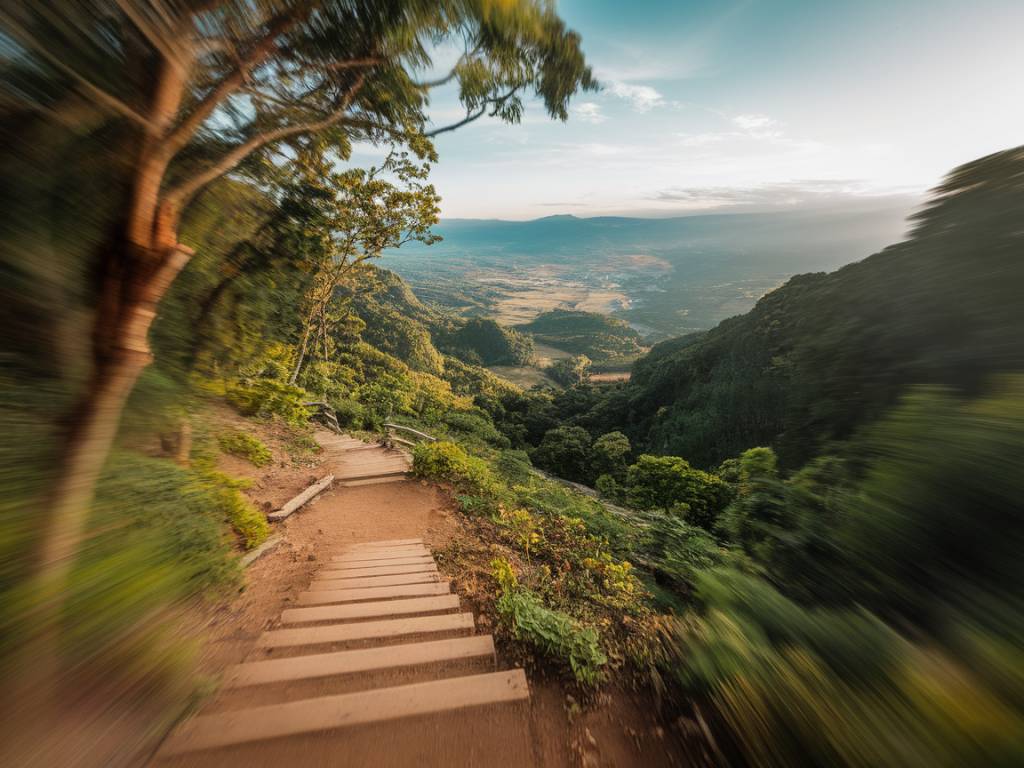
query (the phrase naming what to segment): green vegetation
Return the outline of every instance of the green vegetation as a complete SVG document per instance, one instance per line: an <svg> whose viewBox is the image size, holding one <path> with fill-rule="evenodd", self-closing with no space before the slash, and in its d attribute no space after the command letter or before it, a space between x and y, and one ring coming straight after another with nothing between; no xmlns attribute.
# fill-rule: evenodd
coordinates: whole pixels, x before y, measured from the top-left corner
<svg viewBox="0 0 1024 768"><path fill-rule="evenodd" d="M534 646L544 655L557 660L566 661L576 681L585 685L593 685L600 680L602 667L607 663L607 658L600 648L595 628L584 628L568 615L545 607L541 599L529 590L520 587L512 569L506 562L498 560L494 562L496 579L501 589L501 594L497 602L497 612L509 626L516 639Z"/></svg>
<svg viewBox="0 0 1024 768"><path fill-rule="evenodd" d="M546 369L547 374L555 381L561 385L570 387L582 385L589 380L593 361L585 355L575 355L570 358L557 360Z"/></svg>
<svg viewBox="0 0 1024 768"><path fill-rule="evenodd" d="M598 313L570 310L556 309L541 314L529 323L517 326L517 330L528 333L537 341L568 352L585 356L595 363L604 367L629 364L639 356L643 350L640 334L622 320Z"/></svg>
<svg viewBox="0 0 1024 768"><path fill-rule="evenodd" d="M234 430L220 434L218 440L221 450L247 460L257 467L267 466L272 460L272 454L269 448L259 439L245 432Z"/></svg>
<svg viewBox="0 0 1024 768"><path fill-rule="evenodd" d="M482 318L471 318L444 338L443 342L452 354L467 362L479 365L519 365L529 363L533 353L533 342L529 337L508 328L503 327L493 320Z"/></svg>

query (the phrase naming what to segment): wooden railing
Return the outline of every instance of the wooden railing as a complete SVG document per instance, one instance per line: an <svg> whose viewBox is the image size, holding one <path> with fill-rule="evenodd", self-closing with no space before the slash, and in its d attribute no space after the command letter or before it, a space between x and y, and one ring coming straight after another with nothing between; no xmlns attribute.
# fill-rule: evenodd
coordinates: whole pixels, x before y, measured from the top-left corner
<svg viewBox="0 0 1024 768"><path fill-rule="evenodd" d="M329 429L337 433L342 433L336 414L332 406L325 402L317 401L304 403L302 404L306 407L316 409L310 418L318 421L323 424Z"/></svg>
<svg viewBox="0 0 1024 768"><path fill-rule="evenodd" d="M389 422L385 422L384 426L385 430L384 443L390 447L394 444L404 445L409 447L413 447L417 444L416 441L394 435L393 432L400 432L426 442L435 442L437 438L407 426L402 425Z"/></svg>

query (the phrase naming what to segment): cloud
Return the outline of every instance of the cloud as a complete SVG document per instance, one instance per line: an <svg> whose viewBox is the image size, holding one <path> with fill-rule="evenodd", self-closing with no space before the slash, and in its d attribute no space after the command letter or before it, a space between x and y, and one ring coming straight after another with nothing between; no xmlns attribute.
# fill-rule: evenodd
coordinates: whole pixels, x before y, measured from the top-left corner
<svg viewBox="0 0 1024 768"><path fill-rule="evenodd" d="M827 203L840 199L876 197L892 194L894 190L878 190L868 187L863 181L855 179L798 179L743 187L712 186L692 187L670 187L657 191L650 199L660 202L678 204L684 208L706 209L711 208L735 208L758 209L812 205Z"/></svg>
<svg viewBox="0 0 1024 768"><path fill-rule="evenodd" d="M782 136L782 124L776 120L764 114L741 114L732 118L732 123L748 135L755 138L777 138Z"/></svg>
<svg viewBox="0 0 1024 768"><path fill-rule="evenodd" d="M607 118L602 112L600 105L595 102L580 102L574 107L573 112L577 119L587 123L596 124L603 123Z"/></svg>
<svg viewBox="0 0 1024 768"><path fill-rule="evenodd" d="M661 94L651 86L628 83L620 81L613 81L608 84L607 90L610 94L629 102L635 111L642 113L647 112L654 108L664 106L666 102Z"/></svg>

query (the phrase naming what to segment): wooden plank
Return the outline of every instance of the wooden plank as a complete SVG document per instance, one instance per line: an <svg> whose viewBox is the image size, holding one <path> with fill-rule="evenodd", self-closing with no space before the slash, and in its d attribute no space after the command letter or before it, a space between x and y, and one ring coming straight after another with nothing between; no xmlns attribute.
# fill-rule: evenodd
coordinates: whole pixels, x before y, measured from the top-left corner
<svg viewBox="0 0 1024 768"><path fill-rule="evenodd" d="M339 555L333 555L331 560L341 562L365 560L374 560L429 555L430 549L422 545L404 545L390 548L369 549L363 551L345 552Z"/></svg>
<svg viewBox="0 0 1024 768"><path fill-rule="evenodd" d="M257 641L257 647L268 648L277 648L320 644L369 639L381 639L414 634L473 630L474 621L472 613L458 613L433 616L393 619L378 621L349 623L301 628L265 631Z"/></svg>
<svg viewBox="0 0 1024 768"><path fill-rule="evenodd" d="M370 648L244 663L229 669L224 680L224 687L233 688L350 674L481 657L494 657L495 651L492 636L487 634L441 640Z"/></svg>
<svg viewBox="0 0 1024 768"><path fill-rule="evenodd" d="M407 426L391 423L384 423L385 428L403 431L424 439L430 442L435 442L437 438Z"/></svg>
<svg viewBox="0 0 1024 768"><path fill-rule="evenodd" d="M433 572L379 576L338 580L333 579L313 581L308 591L317 591L360 588L367 587L378 587L411 584L417 584L440 580L437 571Z"/></svg>
<svg viewBox="0 0 1024 768"><path fill-rule="evenodd" d="M338 562L332 561L323 567L333 570L360 570L363 568L379 568L390 567L393 565L422 565L426 563L431 563L435 560L429 555L418 555L414 557L396 557L385 560L351 560Z"/></svg>
<svg viewBox="0 0 1024 768"><path fill-rule="evenodd" d="M322 491L329 487L334 480L334 474L328 474L323 478L307 488L289 501L278 510L267 515L269 521L276 522L285 519L308 502Z"/></svg>
<svg viewBox="0 0 1024 768"><path fill-rule="evenodd" d="M339 569L328 567L323 569L317 573L317 578L323 580L330 579L334 580L339 579L358 578L382 575L394 575L437 571L437 567L431 558L422 562L403 565L377 565L352 569Z"/></svg>
<svg viewBox="0 0 1024 768"><path fill-rule="evenodd" d="M358 566L362 564L409 564L420 561L432 559L429 550L421 548L410 553L385 553L378 555L331 556L330 563L339 567Z"/></svg>
<svg viewBox="0 0 1024 768"><path fill-rule="evenodd" d="M269 538L262 544L244 555L241 559L241 565L246 568L258 559L272 550L284 541L283 536L277 535Z"/></svg>
<svg viewBox="0 0 1024 768"><path fill-rule="evenodd" d="M326 590L300 593L297 600L299 605L322 605L351 602L365 600L378 600L404 597L449 594L451 585L446 581L379 587L336 590Z"/></svg>
<svg viewBox="0 0 1024 768"><path fill-rule="evenodd" d="M348 549L352 550L361 549L385 547L389 547L397 545L416 544L423 544L422 538L407 538L405 539L395 539L356 543L349 546Z"/></svg>
<svg viewBox="0 0 1024 768"><path fill-rule="evenodd" d="M346 727L456 710L491 704L519 702L530 698L525 673L520 669L506 671L461 677L317 698L195 717L182 725L163 745L158 756L162 757L189 752L275 738L333 730Z"/></svg>
<svg viewBox="0 0 1024 768"><path fill-rule="evenodd" d="M288 624L321 621L344 620L364 618L445 611L459 608L459 596L451 594L446 595L337 605L317 607L287 609L282 612L281 618L282 622Z"/></svg>

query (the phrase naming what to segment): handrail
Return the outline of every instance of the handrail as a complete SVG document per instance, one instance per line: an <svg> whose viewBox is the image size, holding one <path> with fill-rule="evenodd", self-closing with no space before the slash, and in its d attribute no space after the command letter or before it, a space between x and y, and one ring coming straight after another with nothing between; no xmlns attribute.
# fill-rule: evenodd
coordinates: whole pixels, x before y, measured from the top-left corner
<svg viewBox="0 0 1024 768"><path fill-rule="evenodd" d="M434 442L438 439L434 437L407 426L387 422L383 425L386 429L399 430L415 435L430 442Z"/></svg>

